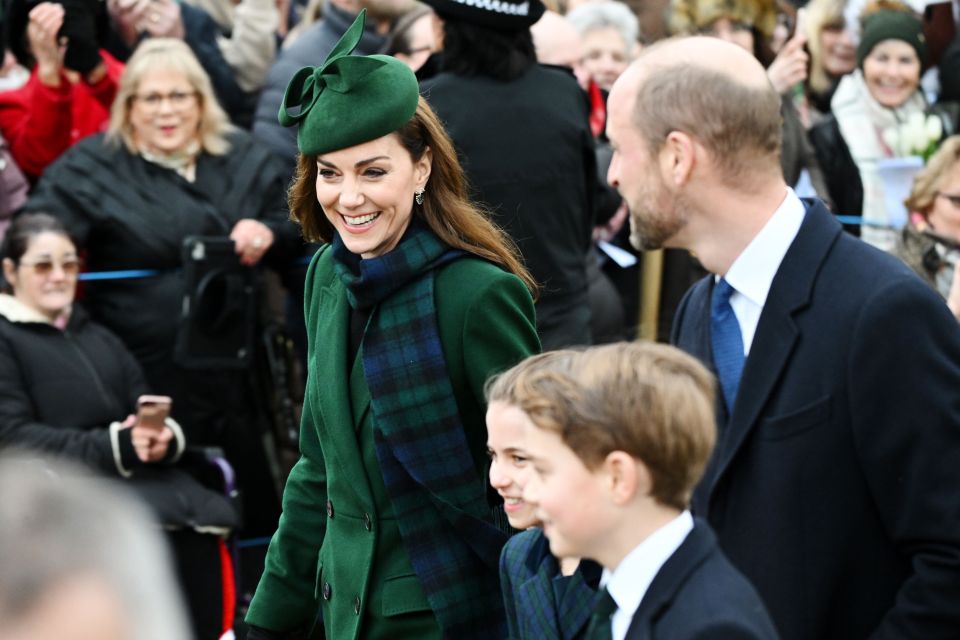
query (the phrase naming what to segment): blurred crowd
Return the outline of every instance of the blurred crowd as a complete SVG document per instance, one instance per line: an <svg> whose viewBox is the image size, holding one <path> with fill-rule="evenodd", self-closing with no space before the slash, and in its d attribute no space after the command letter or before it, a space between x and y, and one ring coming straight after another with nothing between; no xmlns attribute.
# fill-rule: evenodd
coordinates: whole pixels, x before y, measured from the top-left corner
<svg viewBox="0 0 960 640"><path fill-rule="evenodd" d="M642 252L631 245L627 203L605 180L613 152L606 134L608 91L644 47L672 35L705 34L733 42L757 58L781 98L783 177L799 196L820 198L850 233L901 258L960 314L960 4L886 0L561 0L528 3L532 14L492 13L487 24L464 23L475 2L397 0L3 0L0 82L0 225L5 293L0 294L0 446L66 457L130 484L164 526L198 640L231 634L236 611L257 579L257 559L238 567L236 541L263 538L276 529L283 483L297 455L297 434L307 356L302 297L308 258L316 251L289 216L287 188L299 172L296 129L282 127L276 114L302 100L284 92L301 67L321 64L363 8L368 20L355 54L390 54L407 64L454 142L475 200L516 244L539 288L535 321L544 350L646 337L664 340L683 292L706 271L684 250ZM174 399L163 431L146 429L136 417L138 397L157 393Z"/></svg>

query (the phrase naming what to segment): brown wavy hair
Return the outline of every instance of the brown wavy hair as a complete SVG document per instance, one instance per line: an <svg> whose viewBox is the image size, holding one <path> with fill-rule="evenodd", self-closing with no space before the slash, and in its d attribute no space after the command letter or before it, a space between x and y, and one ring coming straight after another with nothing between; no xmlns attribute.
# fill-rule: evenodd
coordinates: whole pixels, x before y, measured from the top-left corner
<svg viewBox="0 0 960 640"><path fill-rule="evenodd" d="M489 214L469 199L466 179L452 142L437 117L424 99L420 96L415 115L395 133L413 161L418 162L428 148L432 151L432 165L430 177L425 189L423 203L414 207L413 214L423 220L442 242L455 249L459 249L496 264L520 278L535 297L539 287L524 265L516 244L490 218ZM334 230L317 199L316 189L317 171L316 157L300 154L295 176L288 193L288 202L292 219L300 224L305 240L316 242L330 242L334 234Z"/></svg>

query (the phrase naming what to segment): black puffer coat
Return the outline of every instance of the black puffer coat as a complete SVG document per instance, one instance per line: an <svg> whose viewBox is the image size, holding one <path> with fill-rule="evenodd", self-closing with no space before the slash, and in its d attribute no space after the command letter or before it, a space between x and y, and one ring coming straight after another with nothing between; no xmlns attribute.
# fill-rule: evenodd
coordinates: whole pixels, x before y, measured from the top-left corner
<svg viewBox="0 0 960 640"><path fill-rule="evenodd" d="M236 525L236 516L230 504L218 494L205 489L182 472L162 464L142 464L135 454L128 429L119 424L136 410L136 399L148 390L141 369L119 339L97 323L92 322L81 307L75 306L65 331L55 327L10 296L0 294L0 447L39 452L68 458L111 476L129 476L130 486L148 502L162 523L170 527L221 528L225 531ZM170 446L166 462L174 462L186 446L179 425L168 423L177 436Z"/></svg>
<svg viewBox="0 0 960 640"><path fill-rule="evenodd" d="M148 391L141 370L119 340L102 327L89 321L82 309L75 308L66 330L62 331L46 322L10 296L0 296L0 447L20 447L69 457L113 476L139 465L131 443L129 429L120 429L119 423L135 411L137 396Z"/></svg>

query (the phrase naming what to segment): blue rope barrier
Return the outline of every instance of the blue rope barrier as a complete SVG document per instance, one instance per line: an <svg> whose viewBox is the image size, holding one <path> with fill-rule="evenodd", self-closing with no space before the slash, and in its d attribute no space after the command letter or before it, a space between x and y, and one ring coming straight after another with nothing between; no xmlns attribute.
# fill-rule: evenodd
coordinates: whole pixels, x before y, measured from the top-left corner
<svg viewBox="0 0 960 640"><path fill-rule="evenodd" d="M262 538L243 539L237 540L236 545L238 549L248 548L262 546L266 546L271 542L271 537L260 537Z"/></svg>
<svg viewBox="0 0 960 640"><path fill-rule="evenodd" d="M78 275L78 281L97 281L146 278L158 276L167 271L155 269L136 269L134 270L100 271L96 272L85 272ZM296 261L296 265L308 265L313 257L307 256Z"/></svg>
<svg viewBox="0 0 960 640"><path fill-rule="evenodd" d="M113 271L87 272L79 274L78 279L81 281L93 281L123 279L134 279L139 278L154 277L160 274L160 270L143 269L139 270L123 270Z"/></svg>

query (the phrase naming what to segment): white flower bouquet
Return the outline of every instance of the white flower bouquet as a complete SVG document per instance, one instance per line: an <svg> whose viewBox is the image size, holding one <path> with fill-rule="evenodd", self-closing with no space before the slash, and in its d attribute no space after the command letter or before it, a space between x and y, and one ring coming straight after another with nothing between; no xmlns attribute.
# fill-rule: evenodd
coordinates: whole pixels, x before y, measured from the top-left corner
<svg viewBox="0 0 960 640"><path fill-rule="evenodd" d="M943 133L942 123L939 117L935 115L925 115L919 112L915 112L910 115L906 121L895 127L886 128L883 133L884 141L893 153L898 157L917 156L922 157L924 165L937 149Z"/></svg>

